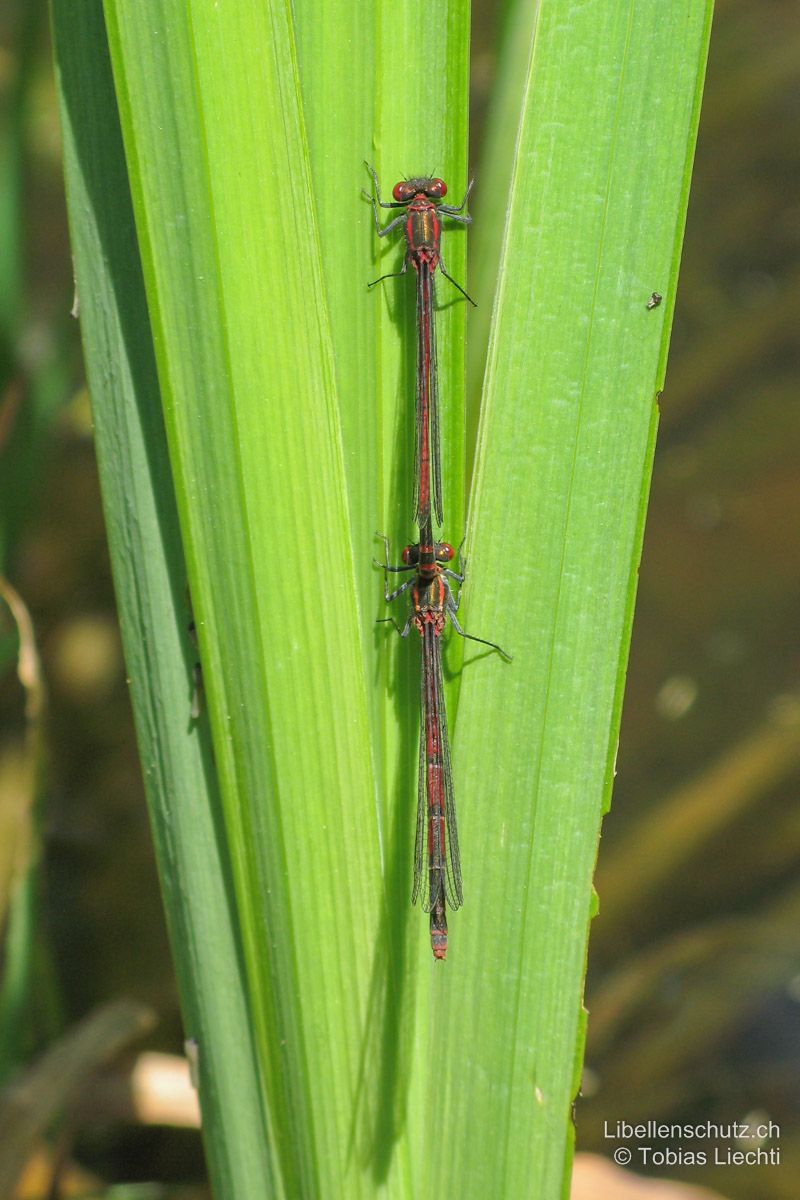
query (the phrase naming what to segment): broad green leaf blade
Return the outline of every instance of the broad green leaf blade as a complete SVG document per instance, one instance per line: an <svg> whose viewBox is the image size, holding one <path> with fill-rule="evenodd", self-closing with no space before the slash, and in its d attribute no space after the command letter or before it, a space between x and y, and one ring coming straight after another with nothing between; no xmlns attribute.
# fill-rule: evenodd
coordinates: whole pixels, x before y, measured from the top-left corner
<svg viewBox="0 0 800 1200"><path fill-rule="evenodd" d="M440 175L449 186L447 202L460 203L468 182L467 146L468 136L469 5L459 0L436 0L435 4L379 5L376 29L374 134L368 157L379 173L384 199L391 198L391 187L400 179L418 174ZM377 336L373 352L382 425L381 461L384 465L382 527L401 540L413 532L411 490L414 468L415 296L413 271L405 278L384 281L370 297L379 307ZM444 277L436 276L437 336L445 536L455 540L462 536L464 508L464 331L468 304ZM466 227L442 218L442 254L450 275L465 285ZM402 266L403 237L376 238L370 206L364 205L371 234L372 278ZM379 210L382 225L397 214L390 210ZM371 191L371 181L364 171L365 186Z"/></svg>
<svg viewBox="0 0 800 1200"><path fill-rule="evenodd" d="M362 192L373 190L364 159L377 168L385 200L399 177L431 171L442 175L451 186L447 199L459 202L467 183L469 8L453 0L397 6L383 1L370 10L347 4L303 0L295 5L299 64L313 185L311 196L294 183L295 195L304 211L316 211L331 326L346 468L354 556L360 595L370 597L363 614L365 650L373 657L380 582L370 561L379 550L373 534L380 528L402 546L413 533L411 492L414 467L415 309L414 272L367 290L369 280L402 266L404 243L402 229L382 241L376 236L371 205ZM438 333L442 400L442 445L446 518L459 532L463 527L463 395L465 302L446 281L440 280ZM442 245L449 271L463 284L465 277L466 230L455 222L445 221ZM383 225L398 212L380 210Z"/></svg>
<svg viewBox="0 0 800 1200"><path fill-rule="evenodd" d="M480 657L464 670L453 755L459 779L466 904L459 918L435 1058L442 1080L442 1124L463 1134L448 1144L437 1183L463 1195L557 1196L568 1186L572 1103L583 1036L581 1000L592 878L601 816L609 797L657 411L675 289L710 19L706 0L672 0L659 10L657 23L647 7L542 0L521 121L486 379L471 511L471 571L463 603L465 628L513 650L513 664ZM646 307L653 291L665 297L659 307Z"/></svg>
<svg viewBox="0 0 800 1200"><path fill-rule="evenodd" d="M354 1099L362 1072L362 1032L368 1000L370 947L377 938L383 908L375 796L333 370L314 224L305 205L293 200L311 193L300 119L288 5L273 3L160 2L137 7L108 0L106 11L180 516L200 641L258 1051L268 1098L276 1168L286 1195L334 1194L347 1171ZM363 1194L355 1166L353 1195Z"/></svg>
<svg viewBox="0 0 800 1200"><path fill-rule="evenodd" d="M69 0L53 0L52 19L72 244L80 303L80 317L110 549L137 732L170 933L180 987L186 1034L198 1047L199 1088L210 1174L217 1199L274 1194L238 934L229 883L230 868L220 833L220 806L207 721L191 722L189 712L195 651L190 639L186 576L166 447L157 378L100 0L84 4L79 22Z"/></svg>
<svg viewBox="0 0 800 1200"><path fill-rule="evenodd" d="M311 197L296 190L300 204L316 210L333 338L351 512L356 530L364 513L371 545L375 517L396 524L404 537L411 523L411 481L413 470L414 311L413 272L370 293L366 284L378 274L402 266L403 231L383 242L377 239L368 197L373 183L363 164L365 159L377 168L385 200L398 178L429 171L444 176L451 188L447 203L459 201L467 183L469 7L453 0L395 6L383 0L369 11L340 2L322 4L317 0L302 0L294 6L299 64L313 184ZM443 281L440 298L439 353L443 390L445 492L452 495L453 520L462 521L463 493L462 449L463 325L466 308ZM447 222L442 244L450 271L463 282L466 241L463 228ZM384 225L398 212L380 211ZM379 375L382 390L374 394Z"/></svg>
<svg viewBox="0 0 800 1200"><path fill-rule="evenodd" d="M354 557L359 585L367 678L371 691L375 758L382 766L379 796L388 914L372 957L375 1003L365 1031L365 1060L378 1066L366 1073L356 1126L358 1151L397 1194L420 1195L440 1151L426 1114L431 1087L429 1010L436 997L430 985L443 986L432 960L427 916L410 905L414 845L419 727L419 647L416 635L401 644L392 628L374 621L388 615L382 597L383 579L371 561L383 551L374 531L390 535L394 561L417 534L412 519L416 337L414 272L367 290L368 281L403 264L403 231L382 241L376 236L371 205L360 193L373 187L364 158L378 170L384 200L399 177L429 172L441 175L449 185L448 201L460 202L467 183L469 7L461 3L378 4L373 11L339 3L324 5L309 0L295 5L300 71L317 217L331 321L345 453ZM437 318L442 430L444 537L460 541L464 517L464 332L467 304L446 279L437 280ZM442 248L449 273L464 283L467 231L456 222L443 221ZM405 598L393 607L397 621L405 620ZM385 225L397 211L380 210Z"/></svg>
<svg viewBox="0 0 800 1200"><path fill-rule="evenodd" d="M406 924L410 873L408 843L414 815L403 808L403 832L392 830L398 781L398 753L403 756L399 799L408 804L416 750L417 666L414 647L393 647L391 630L376 630L375 618L385 615L381 578L371 562L382 551L375 530L389 534L395 555L416 535L412 519L412 483L414 470L415 296L413 271L367 290L367 282L402 265L404 241L401 229L383 241L376 236L371 205L361 190L373 190L364 159L376 167L385 199L399 177L433 171L449 183L448 199L459 203L467 182L469 6L455 0L397 5L382 1L373 8L305 0L295 4L299 63L313 184L311 198L296 191L304 208L316 210L330 318L345 458L354 561L362 607L362 637L372 704L373 739L387 768L381 793L387 868L401 860L404 872L396 885L389 882L392 908L399 904ZM438 281L438 337L446 536L459 541L464 520L464 329L467 303L444 279ZM454 221L444 221L442 245L449 271L462 283L465 279L466 229ZM387 696L386 663L405 660L396 698ZM380 210L383 225L398 212ZM403 726L402 748L397 742L398 716Z"/></svg>

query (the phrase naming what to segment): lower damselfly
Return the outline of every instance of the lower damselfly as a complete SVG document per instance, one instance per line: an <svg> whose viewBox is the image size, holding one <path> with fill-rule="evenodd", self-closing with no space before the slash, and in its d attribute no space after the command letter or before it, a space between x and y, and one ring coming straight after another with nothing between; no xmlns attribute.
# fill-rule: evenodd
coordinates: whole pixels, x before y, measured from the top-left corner
<svg viewBox="0 0 800 1200"><path fill-rule="evenodd" d="M418 797L412 904L421 896L423 909L430 914L430 937L435 960L446 958L448 932L445 908L458 909L463 903L462 879L441 661L441 637L448 619L460 637L485 645L510 661L511 657L497 644L464 632L457 618L461 592L455 597L450 583L463 584L466 565L459 550L459 572L448 568L456 553L450 543L433 541L429 519L422 528L420 543L406 546L402 553L402 565L389 565L389 540L384 536L385 560L375 564L384 570L384 594L387 604L410 590L412 610L402 628L393 618L386 618L405 639L413 626L421 636L421 718L419 752ZM413 576L389 592L389 573L413 572Z"/></svg>
<svg viewBox="0 0 800 1200"><path fill-rule="evenodd" d="M445 181L434 177L417 177L400 181L392 188L393 201L384 201L381 197L377 174L369 164L365 164L373 178L376 196L365 193L372 203L377 233L381 238L403 225L406 242L406 250L401 270L382 275L367 286L371 287L383 280L405 274L410 262L416 274L417 361L416 366L416 434L414 520L422 527L432 507L438 524L442 523L443 513L439 434L438 374L436 352L434 275L437 269L475 306L474 301L446 270L440 247L440 215L468 225L472 218L464 212L472 186L470 182L460 206L440 203L448 191ZM403 213L381 228L377 206L390 209L404 209Z"/></svg>

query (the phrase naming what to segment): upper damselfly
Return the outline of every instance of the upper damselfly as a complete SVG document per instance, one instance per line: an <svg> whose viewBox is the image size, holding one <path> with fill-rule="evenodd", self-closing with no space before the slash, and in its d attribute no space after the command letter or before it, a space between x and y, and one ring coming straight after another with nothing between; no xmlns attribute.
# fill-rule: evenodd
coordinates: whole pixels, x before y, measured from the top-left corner
<svg viewBox="0 0 800 1200"><path fill-rule="evenodd" d="M411 589L411 611L403 628L391 618L386 619L406 638L413 626L422 638L421 681L421 719L419 753L418 798L412 903L421 895L424 910L430 914L430 935L434 958L442 961L446 957L448 932L445 908L458 909L463 903L462 880L441 662L441 637L448 619L460 637L488 646L509 661L511 657L499 645L464 632L456 616L461 595L454 597L451 583L463 584L465 565L459 550L459 572L448 568L456 553L451 544L432 541L430 521L422 529L420 543L404 547L401 566L389 565L389 540L384 536L385 562L376 564L384 569L384 593L387 604ZM414 572L413 576L390 593L388 572Z"/></svg>
<svg viewBox="0 0 800 1200"><path fill-rule="evenodd" d="M418 177L400 181L392 188L393 202L382 201L376 171L365 163L372 176L377 196L371 196L378 237L384 237L403 224L406 241L406 252L401 270L380 276L367 286L373 286L385 279L405 274L410 261L416 274L417 365L416 370L416 462L414 505L416 521L421 529L431 512L431 502L437 523L441 525L443 518L442 489L439 438L438 380L436 355L434 274L438 269L474 306L475 302L447 271L440 250L440 218L442 214L465 224L471 223L471 217L464 212L472 187L471 181L459 206L440 203L448 191L444 181L434 177ZM402 214L381 228L377 205L383 208L405 210Z"/></svg>

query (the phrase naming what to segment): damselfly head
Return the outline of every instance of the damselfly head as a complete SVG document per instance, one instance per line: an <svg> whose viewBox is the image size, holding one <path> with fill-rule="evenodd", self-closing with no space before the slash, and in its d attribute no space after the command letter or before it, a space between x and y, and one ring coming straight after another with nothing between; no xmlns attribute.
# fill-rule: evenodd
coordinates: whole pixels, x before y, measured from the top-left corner
<svg viewBox="0 0 800 1200"><path fill-rule="evenodd" d="M398 182L394 187L392 193L394 200L400 203L409 203L417 195L421 193L430 199L439 200L447 194L447 187L444 181L438 178L426 177L419 177Z"/></svg>

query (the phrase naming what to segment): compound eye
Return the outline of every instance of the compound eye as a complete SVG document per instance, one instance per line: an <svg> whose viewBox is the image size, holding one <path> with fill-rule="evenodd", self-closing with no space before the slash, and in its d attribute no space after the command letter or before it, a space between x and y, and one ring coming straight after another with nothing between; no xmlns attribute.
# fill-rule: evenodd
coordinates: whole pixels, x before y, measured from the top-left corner
<svg viewBox="0 0 800 1200"><path fill-rule="evenodd" d="M413 196L413 191L405 180L395 184L392 193L393 197L397 202L404 203L408 202Z"/></svg>
<svg viewBox="0 0 800 1200"><path fill-rule="evenodd" d="M444 181L436 178L430 180L425 193L430 197L436 199L442 199L447 193L447 187Z"/></svg>
<svg viewBox="0 0 800 1200"><path fill-rule="evenodd" d="M401 558L403 563L407 565L410 563L411 557L412 547L406 546L402 552Z"/></svg>
<svg viewBox="0 0 800 1200"><path fill-rule="evenodd" d="M447 543L438 543L436 556L437 560L445 562L450 561L454 558L455 552L452 546Z"/></svg>

